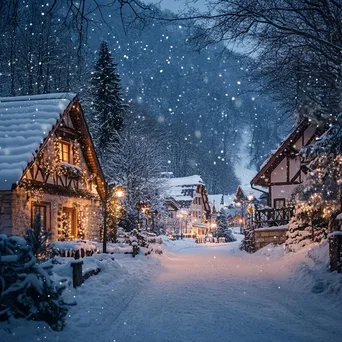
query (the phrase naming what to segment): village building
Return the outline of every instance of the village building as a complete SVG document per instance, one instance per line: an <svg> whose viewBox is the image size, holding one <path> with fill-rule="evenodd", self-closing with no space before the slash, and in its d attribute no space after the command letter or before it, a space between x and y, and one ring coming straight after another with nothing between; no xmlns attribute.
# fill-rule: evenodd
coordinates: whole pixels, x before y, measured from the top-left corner
<svg viewBox="0 0 342 342"><path fill-rule="evenodd" d="M307 163L303 161L299 154L299 152L302 148L311 144L322 134L322 131L314 124L304 119L288 136L281 144L277 150L273 151L269 158L265 161L260 170L251 181L251 187L262 192L267 198L267 205L265 206L258 204L250 218L249 225L253 228L254 234L254 250L261 248L270 243L280 244L285 242L288 228L288 224L294 214L295 208L295 199L294 192L297 187L304 182L309 171ZM262 188L254 188L258 186Z"/></svg>
<svg viewBox="0 0 342 342"><path fill-rule="evenodd" d="M166 210L167 214L163 221L164 221L164 233L169 234L176 234L179 229L179 220L178 215L180 208L179 204L178 203L175 199L171 197L166 197L164 203L164 207Z"/></svg>
<svg viewBox="0 0 342 342"><path fill-rule="evenodd" d="M26 229L32 226L35 217L39 212L43 228L52 233L52 240L65 239L98 239L101 225L101 200L105 196L104 178L84 116L83 111L75 94L65 93L53 94L0 98L0 232L9 235L23 235Z"/></svg>
<svg viewBox="0 0 342 342"><path fill-rule="evenodd" d="M208 220L211 212L207 193L205 185L202 179L199 175L193 175L193 176L174 178L170 178L167 180L166 189L167 196L172 197L178 204L180 209L178 215L182 234L200 237L207 235L208 229Z"/></svg>
<svg viewBox="0 0 342 342"><path fill-rule="evenodd" d="M314 142L322 133L316 125L307 120L303 120L288 136L282 143L277 150L273 151L267 160L265 161L260 170L251 181L251 187L264 193L267 188L267 205L272 208L281 208L286 206L293 201L293 192L297 186L304 181L308 171L307 165L303 162L298 154L302 147L306 146ZM259 186L264 189L256 189L255 186Z"/></svg>

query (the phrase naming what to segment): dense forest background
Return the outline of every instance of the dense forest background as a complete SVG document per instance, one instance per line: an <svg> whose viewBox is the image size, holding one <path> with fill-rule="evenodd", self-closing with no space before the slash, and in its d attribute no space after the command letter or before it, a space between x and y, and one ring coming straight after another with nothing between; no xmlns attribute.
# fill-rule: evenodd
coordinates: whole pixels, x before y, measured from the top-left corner
<svg viewBox="0 0 342 342"><path fill-rule="evenodd" d="M2 37L0 41L0 96L8 96L67 91L79 93L85 107L89 107L89 84L101 41L106 41L116 62L121 79L124 96L131 109L127 114L133 116L137 122L150 123L152 137L159 140L162 151L163 170L173 172L175 176L201 174L210 193L232 194L240 181L234 171L234 164L240 162L242 137L247 134L251 167L258 168L266 156L276 144L289 125L285 112L267 95L256 91L261 87L250 79L249 58L226 49L222 43L205 48L198 52L188 40L187 30L178 22L136 21L136 14L124 7L120 13L119 7L112 6L104 11L88 11L88 18L79 17L60 4L51 10L51 5L41 0L30 1L0 2L0 29ZM92 1L81 1L86 8ZM91 122L91 111L86 111Z"/></svg>

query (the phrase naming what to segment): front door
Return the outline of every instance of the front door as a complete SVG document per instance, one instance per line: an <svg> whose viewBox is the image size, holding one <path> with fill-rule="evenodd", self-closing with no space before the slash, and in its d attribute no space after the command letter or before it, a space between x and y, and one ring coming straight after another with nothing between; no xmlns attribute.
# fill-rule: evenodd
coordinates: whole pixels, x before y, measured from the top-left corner
<svg viewBox="0 0 342 342"><path fill-rule="evenodd" d="M65 218L65 223L67 226L70 233L71 234L70 239L75 239L77 238L77 234L76 215L76 209L72 208L68 208L64 207L63 209L63 213Z"/></svg>

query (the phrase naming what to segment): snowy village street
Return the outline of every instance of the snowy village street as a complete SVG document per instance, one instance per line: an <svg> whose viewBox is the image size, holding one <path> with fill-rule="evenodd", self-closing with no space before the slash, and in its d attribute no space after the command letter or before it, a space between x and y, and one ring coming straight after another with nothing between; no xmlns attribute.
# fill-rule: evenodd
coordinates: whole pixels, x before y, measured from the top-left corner
<svg viewBox="0 0 342 342"><path fill-rule="evenodd" d="M302 290L291 282L289 269L279 269L285 266L275 261L268 261L266 256L246 258L246 254L239 251L237 242L220 246L210 245L183 249L170 253L164 261L162 270L132 301L116 320L111 328L113 340L118 341L321 341L337 341L342 331L339 312L326 305L323 298L317 294L307 292L306 288Z"/></svg>
<svg viewBox="0 0 342 342"><path fill-rule="evenodd" d="M84 259L87 268L95 264L102 265L103 270L96 276L89 279L78 289L69 289L65 295L69 302L76 300L77 305L70 307L65 329L61 332L54 332L45 323L19 320L8 325L4 321L0 326L1 341L11 342L87 340L100 342L169 341L320 341L338 341L342 331L340 316L342 282L339 274L324 273L327 261L327 244L315 247L311 250L284 256L283 246L265 248L252 255L238 249L242 235L238 235L238 241L227 244L197 244L191 239L172 241L164 239L162 256L153 255L148 257L141 255L133 259L130 255L116 254L114 259L101 255ZM61 275L68 275L70 264L54 270Z"/></svg>

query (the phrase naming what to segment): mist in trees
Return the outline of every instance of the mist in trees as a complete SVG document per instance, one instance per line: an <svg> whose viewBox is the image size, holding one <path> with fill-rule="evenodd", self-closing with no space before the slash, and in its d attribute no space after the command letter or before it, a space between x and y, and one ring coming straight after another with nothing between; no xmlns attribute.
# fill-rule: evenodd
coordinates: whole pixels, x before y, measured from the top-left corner
<svg viewBox="0 0 342 342"><path fill-rule="evenodd" d="M234 173L233 166L240 149L241 138L246 128L252 133L250 145L251 165L258 167L266 155L280 138L283 111L268 97L257 93L258 84L250 80L251 70L246 67L248 61L243 56L224 49L224 45L209 46L198 54L194 47L182 22L151 21L151 6L146 8L133 1L136 12L122 1L98 2L99 8L92 2L81 1L64 3L59 1L53 6L39 0L27 4L17 0L18 7L7 1L0 6L1 24L4 33L0 45L3 52L0 57L0 90L3 95L18 95L65 91L80 93L88 120L91 116L91 81L101 42L106 41L121 80L122 90L126 103L137 103L157 121L163 133L159 143L162 152L160 156L163 170L173 172L175 176L184 176L196 173L201 174L211 193L233 193L239 181ZM92 128L93 137L97 140L98 132ZM172 13L163 12L165 16L171 17ZM153 13L161 13L157 8Z"/></svg>

